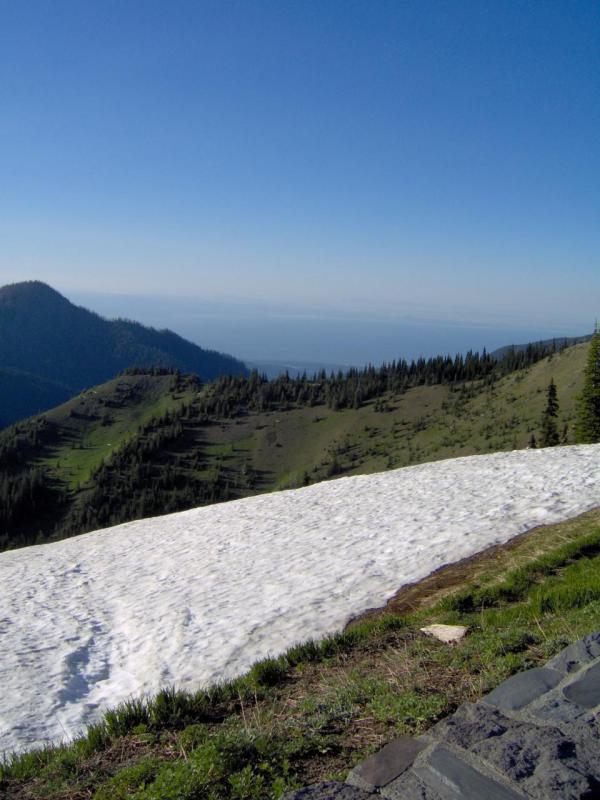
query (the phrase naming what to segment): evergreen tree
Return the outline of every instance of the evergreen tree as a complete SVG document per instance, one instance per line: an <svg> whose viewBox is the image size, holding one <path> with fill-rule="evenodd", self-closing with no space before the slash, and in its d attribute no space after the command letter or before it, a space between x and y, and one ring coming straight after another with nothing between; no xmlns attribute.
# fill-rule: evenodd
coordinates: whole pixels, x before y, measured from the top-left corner
<svg viewBox="0 0 600 800"><path fill-rule="evenodd" d="M584 374L584 387L578 401L577 416L575 431L577 443L600 443L600 330L597 324L590 345Z"/></svg>
<svg viewBox="0 0 600 800"><path fill-rule="evenodd" d="M531 449L535 449L537 448L537 444L536 439L534 433L532 433L530 438L528 447Z"/></svg>
<svg viewBox="0 0 600 800"><path fill-rule="evenodd" d="M556 387L553 377L547 389L547 404L542 419L542 447L555 446L559 444L559 436L557 422L558 411L559 406Z"/></svg>

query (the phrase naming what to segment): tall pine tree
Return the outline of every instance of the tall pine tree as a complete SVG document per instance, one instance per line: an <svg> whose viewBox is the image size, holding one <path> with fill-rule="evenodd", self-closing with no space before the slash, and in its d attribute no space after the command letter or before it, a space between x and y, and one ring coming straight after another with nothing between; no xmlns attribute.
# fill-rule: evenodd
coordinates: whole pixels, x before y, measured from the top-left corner
<svg viewBox="0 0 600 800"><path fill-rule="evenodd" d="M557 421L559 405L557 395L557 391L553 377L547 388L547 404L542 419L542 436L541 443L543 447L555 446L559 444L559 437Z"/></svg>
<svg viewBox="0 0 600 800"><path fill-rule="evenodd" d="M584 372L584 381L583 390L578 400L577 419L575 429L577 443L600 443L600 330L597 323L595 331L590 343L586 365Z"/></svg>

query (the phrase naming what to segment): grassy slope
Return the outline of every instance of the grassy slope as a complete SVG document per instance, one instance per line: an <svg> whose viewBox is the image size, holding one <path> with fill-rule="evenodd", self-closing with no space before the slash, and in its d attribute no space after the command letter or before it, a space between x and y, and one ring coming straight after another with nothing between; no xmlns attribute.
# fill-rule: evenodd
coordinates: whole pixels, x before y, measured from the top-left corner
<svg viewBox="0 0 600 800"><path fill-rule="evenodd" d="M600 627L600 510L561 524L538 529L513 541L509 547L496 548L469 561L467 582L463 565L447 567L436 575L437 592L408 590L409 603L417 610L402 612L402 592L395 600L396 605L354 622L345 632L320 643L295 647L284 656L259 663L243 679L193 695L165 691L149 702L132 701L109 713L103 722L74 744L30 753L6 763L0 770L0 789L8 798L61 800L133 798L137 800L194 800L201 798L276 798L286 789L328 777L342 779L350 767L400 733L418 734L463 702L475 700L517 670L540 664L567 644ZM421 635L419 627L432 621L468 624L471 635L453 648Z"/></svg>
<svg viewBox="0 0 600 800"><path fill-rule="evenodd" d="M85 392L44 415L56 433L56 440L40 453L36 463L47 468L55 478L71 488L87 481L100 463L136 435L139 427L146 424L152 419L191 400L193 395L192 387L180 392L173 391L173 377L169 375L124 375Z"/></svg>
<svg viewBox="0 0 600 800"><path fill-rule="evenodd" d="M492 390L476 390L473 397L443 386L417 387L398 397L387 397L387 412L376 411L374 402L366 403L362 408L333 411L323 406L253 414L233 420L223 419L203 431L206 474L220 461L235 474L245 465L264 477L260 488L274 489L298 484L306 471L311 480L324 479L334 451L345 474L368 474L394 466L526 446L532 431L538 433L548 383L553 376L558 386L561 424L573 422L574 398L581 388L581 376L588 344L578 345L500 380ZM100 462L136 434L138 427L168 409L193 400L193 389L174 394L170 376L123 376L86 392L44 415L60 432L60 440L38 460L48 465L59 479L72 486L85 482ZM107 408L106 402L123 403L122 407Z"/></svg>
<svg viewBox="0 0 600 800"><path fill-rule="evenodd" d="M344 474L368 474L389 468L457 456L526 447L532 432L538 433L545 401L545 390L552 376L557 384L560 407L560 429L566 423L572 428L575 398L581 387L581 377L588 345L582 343L526 369L508 376L490 390L474 389L473 396L442 386L425 386L412 389L402 396L387 398L387 412L376 411L374 401L360 408L334 411L321 407L255 414L236 420L225 420L205 432L214 456L219 456L234 476L246 465L262 476L261 489L294 487L302 484L305 473L312 482L328 477L334 452Z"/></svg>
<svg viewBox="0 0 600 800"><path fill-rule="evenodd" d="M8 524L5 535L0 535L0 548L38 543L64 534L61 528L73 510L86 507L94 473L104 460L108 460L126 444L140 435L140 426L151 424L166 411L176 409L190 402L200 388L195 378L178 378L173 374L138 375L126 374L85 392L44 414L21 422L0 433L0 451L6 447L11 454L18 447L18 456L6 459L0 478L17 481L26 486L30 469L43 474L45 484L53 494L40 505L39 498L15 504L4 494L0 514L21 507L17 521ZM81 532L81 525L65 529L67 535Z"/></svg>

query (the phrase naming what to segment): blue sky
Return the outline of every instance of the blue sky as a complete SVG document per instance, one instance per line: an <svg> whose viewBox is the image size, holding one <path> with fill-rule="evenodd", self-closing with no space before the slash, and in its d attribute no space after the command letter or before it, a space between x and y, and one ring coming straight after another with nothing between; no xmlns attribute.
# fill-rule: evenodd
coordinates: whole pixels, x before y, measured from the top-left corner
<svg viewBox="0 0 600 800"><path fill-rule="evenodd" d="M546 326L588 330L600 312L600 4L592 2L486 0L362 2L329 0L236 2L100 0L93 2L0 0L0 283L38 277L65 291L262 300L353 313L439 315L466 320L543 320Z"/></svg>

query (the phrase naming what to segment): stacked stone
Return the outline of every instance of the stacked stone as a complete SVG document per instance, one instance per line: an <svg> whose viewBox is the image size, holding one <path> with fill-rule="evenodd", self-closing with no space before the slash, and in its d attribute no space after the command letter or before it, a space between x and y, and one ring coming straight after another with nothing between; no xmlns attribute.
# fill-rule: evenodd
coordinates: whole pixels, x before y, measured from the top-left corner
<svg viewBox="0 0 600 800"><path fill-rule="evenodd" d="M454 715L442 721L418 738L403 736L387 745L378 753L351 771L345 784L331 782L318 784L286 795L285 800L365 800L372 798L395 800L547 800L592 800L600 797L600 632L571 645L542 667L516 674L477 703L462 705Z"/></svg>

